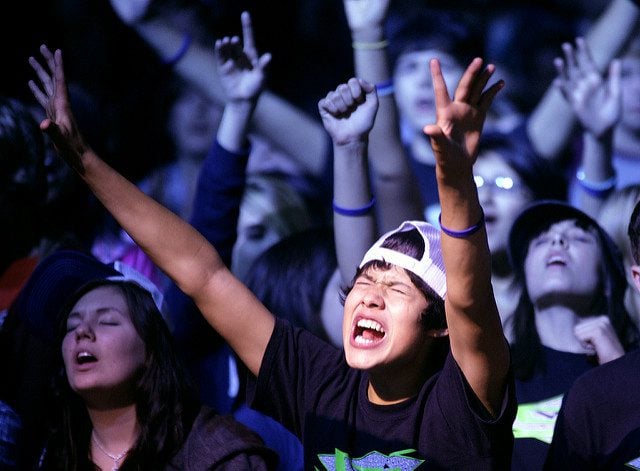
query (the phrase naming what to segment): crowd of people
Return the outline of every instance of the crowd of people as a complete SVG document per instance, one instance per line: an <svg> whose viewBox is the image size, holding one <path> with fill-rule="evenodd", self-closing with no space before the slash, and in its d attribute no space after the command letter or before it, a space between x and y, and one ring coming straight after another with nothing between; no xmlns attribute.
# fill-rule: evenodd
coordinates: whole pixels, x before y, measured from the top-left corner
<svg viewBox="0 0 640 471"><path fill-rule="evenodd" d="M640 380L640 4L634 0L602 2L418 2L414 0L348 0L291 5L290 25L261 2L230 6L198 0L106 0L77 9L51 6L60 22L31 34L21 92L8 80L0 100L0 219L5 225L0 263L0 452L0 470L154 469L179 470L416 469L640 469L640 401L633 394ZM100 17L102 37L81 28L81 15Z"/></svg>

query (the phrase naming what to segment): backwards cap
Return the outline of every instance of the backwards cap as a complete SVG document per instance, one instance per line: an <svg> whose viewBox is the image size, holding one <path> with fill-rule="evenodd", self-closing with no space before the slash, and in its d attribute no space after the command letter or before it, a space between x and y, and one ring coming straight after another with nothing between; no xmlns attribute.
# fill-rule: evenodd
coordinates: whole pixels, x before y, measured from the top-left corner
<svg viewBox="0 0 640 471"><path fill-rule="evenodd" d="M45 340L50 342L54 340L57 324L57 319L61 309L72 296L88 283L101 280L128 281L135 283L150 293L156 305L161 312L163 296L154 283L130 266L117 262L111 265L104 264L91 255L76 250L58 250L42 260L35 269L15 301L13 307L22 320L28 324L37 334Z"/></svg>
<svg viewBox="0 0 640 471"><path fill-rule="evenodd" d="M446 295L446 275L440 245L440 231L430 224L423 221L405 221L398 228L388 232L378 239L374 244L365 254L360 264L360 268L372 260L378 260L390 263L407 270L418 276L442 298ZM422 258L418 260L412 257L392 249L381 247L386 239L393 234L412 230L416 228L425 243L425 250Z"/></svg>

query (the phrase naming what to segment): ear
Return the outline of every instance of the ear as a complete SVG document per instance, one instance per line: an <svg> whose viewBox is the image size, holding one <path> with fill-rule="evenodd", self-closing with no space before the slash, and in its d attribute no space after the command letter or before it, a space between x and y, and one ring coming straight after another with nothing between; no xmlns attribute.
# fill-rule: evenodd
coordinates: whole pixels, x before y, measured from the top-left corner
<svg viewBox="0 0 640 471"><path fill-rule="evenodd" d="M631 269L631 274L635 285L637 290L640 291L640 265L632 265L630 269Z"/></svg>
<svg viewBox="0 0 640 471"><path fill-rule="evenodd" d="M431 338L439 338L448 336L448 328L445 328L441 329L431 329L427 330L427 336Z"/></svg>

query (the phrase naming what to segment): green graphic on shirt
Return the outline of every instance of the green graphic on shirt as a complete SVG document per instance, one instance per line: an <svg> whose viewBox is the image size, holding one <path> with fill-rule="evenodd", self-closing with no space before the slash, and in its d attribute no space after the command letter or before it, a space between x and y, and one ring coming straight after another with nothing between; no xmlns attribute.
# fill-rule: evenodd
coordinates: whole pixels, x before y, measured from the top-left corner
<svg viewBox="0 0 640 471"><path fill-rule="evenodd" d="M416 469L425 461L420 459L406 456L417 451L413 449L408 449L392 453L387 455L374 451L367 454L359 458L350 458L348 454L336 448L334 454L320 454L318 457L323 466L325 471L411 471ZM317 467L315 471L320 471Z"/></svg>
<svg viewBox="0 0 640 471"><path fill-rule="evenodd" d="M625 466L629 467L631 469L636 470L640 470L640 456L636 458L625 464Z"/></svg>
<svg viewBox="0 0 640 471"><path fill-rule="evenodd" d="M513 426L514 438L534 438L550 444L552 439L555 423L561 406L563 394L558 396L534 403L519 404L517 414Z"/></svg>

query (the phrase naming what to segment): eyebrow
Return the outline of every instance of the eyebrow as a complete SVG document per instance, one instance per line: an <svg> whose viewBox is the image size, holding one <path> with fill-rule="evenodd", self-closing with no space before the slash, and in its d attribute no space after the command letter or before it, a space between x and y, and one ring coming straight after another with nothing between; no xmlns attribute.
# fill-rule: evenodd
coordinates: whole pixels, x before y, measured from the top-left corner
<svg viewBox="0 0 640 471"><path fill-rule="evenodd" d="M115 312L124 317L124 313L117 308L113 306L106 306L104 307L100 307L94 311L91 311L99 315L109 312ZM83 317L81 313L77 311L71 311L67 317L67 320L74 319Z"/></svg>
<svg viewBox="0 0 640 471"><path fill-rule="evenodd" d="M385 282L377 281L371 277L371 276L366 273L364 273L360 275L360 276L365 278L370 281L374 283L378 283L382 284L386 286L403 286L407 288L411 288L411 285L399 280L393 280L393 279L389 282Z"/></svg>

